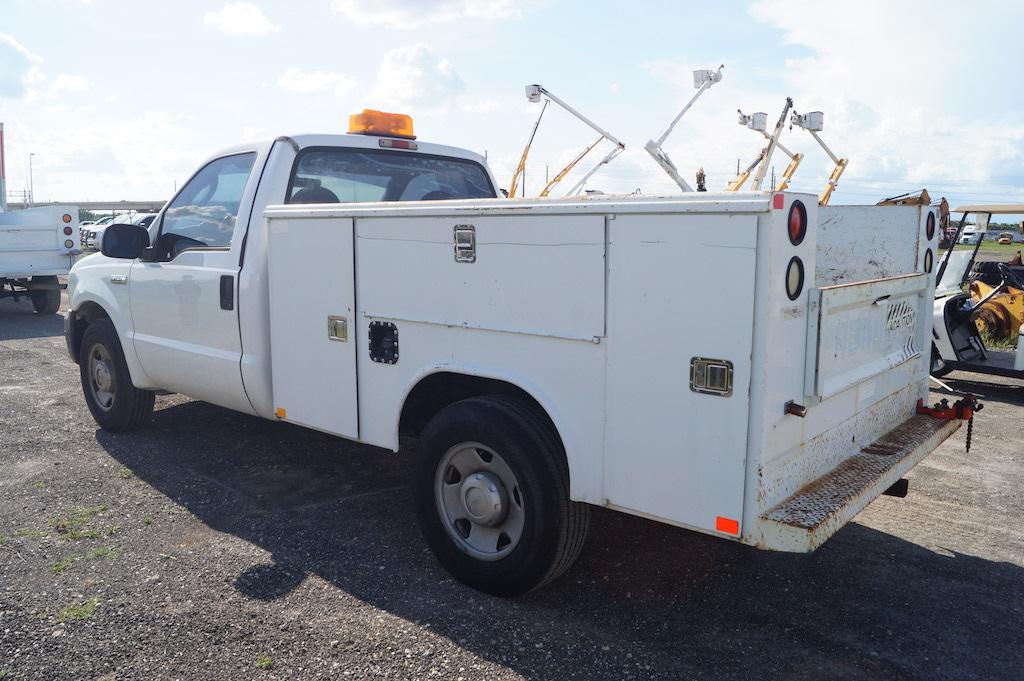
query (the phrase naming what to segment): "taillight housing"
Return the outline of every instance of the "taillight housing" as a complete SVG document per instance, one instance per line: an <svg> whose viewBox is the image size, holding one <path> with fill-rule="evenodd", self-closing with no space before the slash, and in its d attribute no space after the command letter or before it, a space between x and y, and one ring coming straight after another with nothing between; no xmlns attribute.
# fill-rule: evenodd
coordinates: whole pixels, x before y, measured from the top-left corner
<svg viewBox="0 0 1024 681"><path fill-rule="evenodd" d="M790 208L787 221L787 228L789 239L792 245L796 246L800 245L806 236L807 226L807 213L806 208L800 199L793 202Z"/></svg>
<svg viewBox="0 0 1024 681"><path fill-rule="evenodd" d="M63 228L63 233L68 236L69 236L73 233L73 229L69 226L67 226Z"/></svg>
<svg viewBox="0 0 1024 681"><path fill-rule="evenodd" d="M932 240L935 234L935 229L936 225L934 212L929 212L926 221L926 238L929 242Z"/></svg>

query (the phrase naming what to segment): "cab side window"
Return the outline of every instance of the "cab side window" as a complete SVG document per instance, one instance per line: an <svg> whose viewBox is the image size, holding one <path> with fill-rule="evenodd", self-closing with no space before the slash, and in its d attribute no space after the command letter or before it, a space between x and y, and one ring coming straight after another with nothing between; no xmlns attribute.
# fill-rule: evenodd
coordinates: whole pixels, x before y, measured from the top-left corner
<svg viewBox="0 0 1024 681"><path fill-rule="evenodd" d="M179 252L188 248L225 248L230 246L243 194L256 157L254 152L224 157L211 162L201 169L186 185L165 211L158 240L158 248L163 251L162 255L172 258Z"/></svg>

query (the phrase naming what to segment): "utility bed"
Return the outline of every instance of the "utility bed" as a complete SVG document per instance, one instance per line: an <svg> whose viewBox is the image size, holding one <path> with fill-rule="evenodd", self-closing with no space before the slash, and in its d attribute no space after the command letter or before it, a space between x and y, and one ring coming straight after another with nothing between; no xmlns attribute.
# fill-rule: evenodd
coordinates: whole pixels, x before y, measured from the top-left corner
<svg viewBox="0 0 1024 681"><path fill-rule="evenodd" d="M289 421L397 450L397 415L423 378L440 373L466 374L506 383L529 395L547 412L565 446L572 498L777 550L811 551L955 431L960 423L914 415L918 400L926 397L930 321L935 240L925 237L926 207L817 207L816 197L799 194L698 193L671 197L597 197L554 200L486 200L272 207L267 210L274 403ZM327 275L300 306L290 291L312 271ZM346 342L334 342L322 331L343 320ZM381 359L381 333L394 353Z"/></svg>

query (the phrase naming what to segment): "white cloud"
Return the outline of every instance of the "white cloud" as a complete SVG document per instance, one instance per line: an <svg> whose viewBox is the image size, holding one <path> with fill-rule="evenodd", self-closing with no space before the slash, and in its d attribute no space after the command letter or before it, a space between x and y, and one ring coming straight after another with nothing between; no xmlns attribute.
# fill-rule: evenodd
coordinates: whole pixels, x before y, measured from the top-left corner
<svg viewBox="0 0 1024 681"><path fill-rule="evenodd" d="M520 3L513 0L333 0L331 7L357 25L385 25L396 28L410 28L429 23L442 23L465 18L502 19L518 18L521 14Z"/></svg>
<svg viewBox="0 0 1024 681"><path fill-rule="evenodd" d="M956 33L964 39L949 40L947 16L924 0L894 3L881 0L863 0L857 7L804 0L760 0L749 7L752 18L780 29L784 43L809 50L810 55L789 60L773 75L781 80L800 111L819 109L825 112L824 138L839 154L850 154L850 166L839 187L854 191L885 194L926 185L934 192L990 192L996 179L1012 172L1020 186L1000 188L1020 192L1024 186L1019 168L1024 157L1024 129L1018 121L993 117L995 93L1019 78L1018 65L994 53L1017 40L1014 34L1024 18L1023 8L1015 3L988 3L981 0L974 11L959 14ZM793 149L807 152L808 158L797 174L797 180L813 172L822 186L829 164L822 150L805 134L794 129Z"/></svg>
<svg viewBox="0 0 1024 681"><path fill-rule="evenodd" d="M385 54L377 73L377 79L369 97L372 107L399 108L409 113L436 113L445 111L452 107L465 89L465 82L449 61L438 56L427 43L418 43L413 45L392 50Z"/></svg>
<svg viewBox="0 0 1024 681"><path fill-rule="evenodd" d="M244 1L230 3L218 11L205 13L203 17L204 23L212 25L224 32L235 35L260 35L280 31L280 27L272 23L262 10L253 3Z"/></svg>
<svg viewBox="0 0 1024 681"><path fill-rule="evenodd" d="M295 67L290 67L278 78L277 83L280 87L290 91L305 94L331 89L336 96L342 96L351 90L358 82L352 77L343 73L320 71L303 71Z"/></svg>
<svg viewBox="0 0 1024 681"><path fill-rule="evenodd" d="M80 93L88 91L92 86L91 82L82 76L65 74L59 74L49 88L50 95L57 95L65 91L69 92Z"/></svg>
<svg viewBox="0 0 1024 681"><path fill-rule="evenodd" d="M472 114L476 114L493 113L501 108L499 101L487 99L488 100L482 100L466 101L460 104L459 109L464 112Z"/></svg>
<svg viewBox="0 0 1024 681"><path fill-rule="evenodd" d="M10 35L0 33L0 98L8 97L12 98L21 97L28 92L27 86L32 78L38 77L39 73L34 63L40 61L39 57L35 56Z"/></svg>

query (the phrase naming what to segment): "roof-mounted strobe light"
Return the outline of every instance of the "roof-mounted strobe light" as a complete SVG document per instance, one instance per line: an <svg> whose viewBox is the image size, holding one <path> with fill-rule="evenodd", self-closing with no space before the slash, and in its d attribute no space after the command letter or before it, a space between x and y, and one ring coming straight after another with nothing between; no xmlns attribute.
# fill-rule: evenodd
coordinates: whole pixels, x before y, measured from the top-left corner
<svg viewBox="0 0 1024 681"><path fill-rule="evenodd" d="M571 196L581 192L589 179L600 167L608 163L624 151L625 145L615 137L597 125L539 84L532 84L525 87L527 99L533 103L540 102L543 96L547 98L535 124L516 170L509 185L509 198L514 198L520 178L524 171L527 158L542 116L548 104L553 101L600 134L599 138L585 149L549 181L538 196L543 197L548 196L551 191L597 144L606 139L616 146L590 170L566 195Z"/></svg>
<svg viewBox="0 0 1024 681"><path fill-rule="evenodd" d="M404 114L390 113L367 109L365 109L360 113L350 115L348 134L356 134L393 137L413 140L415 137L413 129L413 121L411 117Z"/></svg>
<svg viewBox="0 0 1024 681"><path fill-rule="evenodd" d="M662 147L667 138L684 115L701 95L714 84L721 81L724 65L720 65L717 70L703 69L693 71L694 87L698 90L657 139L649 140L644 148L684 192L693 192L693 188L681 177L677 168Z"/></svg>
<svg viewBox="0 0 1024 681"><path fill-rule="evenodd" d="M823 113L819 111L809 112L805 114L798 114L794 109L791 119L791 126L796 126L804 129L811 134L834 163L834 167L829 177L827 185L819 197L819 205L827 205L831 195L837 187L840 178L848 165L848 158L838 158L824 142L817 133L823 130Z"/></svg>
<svg viewBox="0 0 1024 681"><path fill-rule="evenodd" d="M751 164L726 187L726 191L739 191L756 168L757 172L751 185L752 191L760 191L762 182L770 162L771 157L776 147L782 149L791 159L790 163L777 190L780 191L788 187L789 181L803 157L801 154L794 154L780 145L778 141L786 122L787 115L792 106L792 98L787 98L783 111L771 135L767 133L767 113L761 112L747 115L738 109L738 123L762 134L769 141Z"/></svg>

